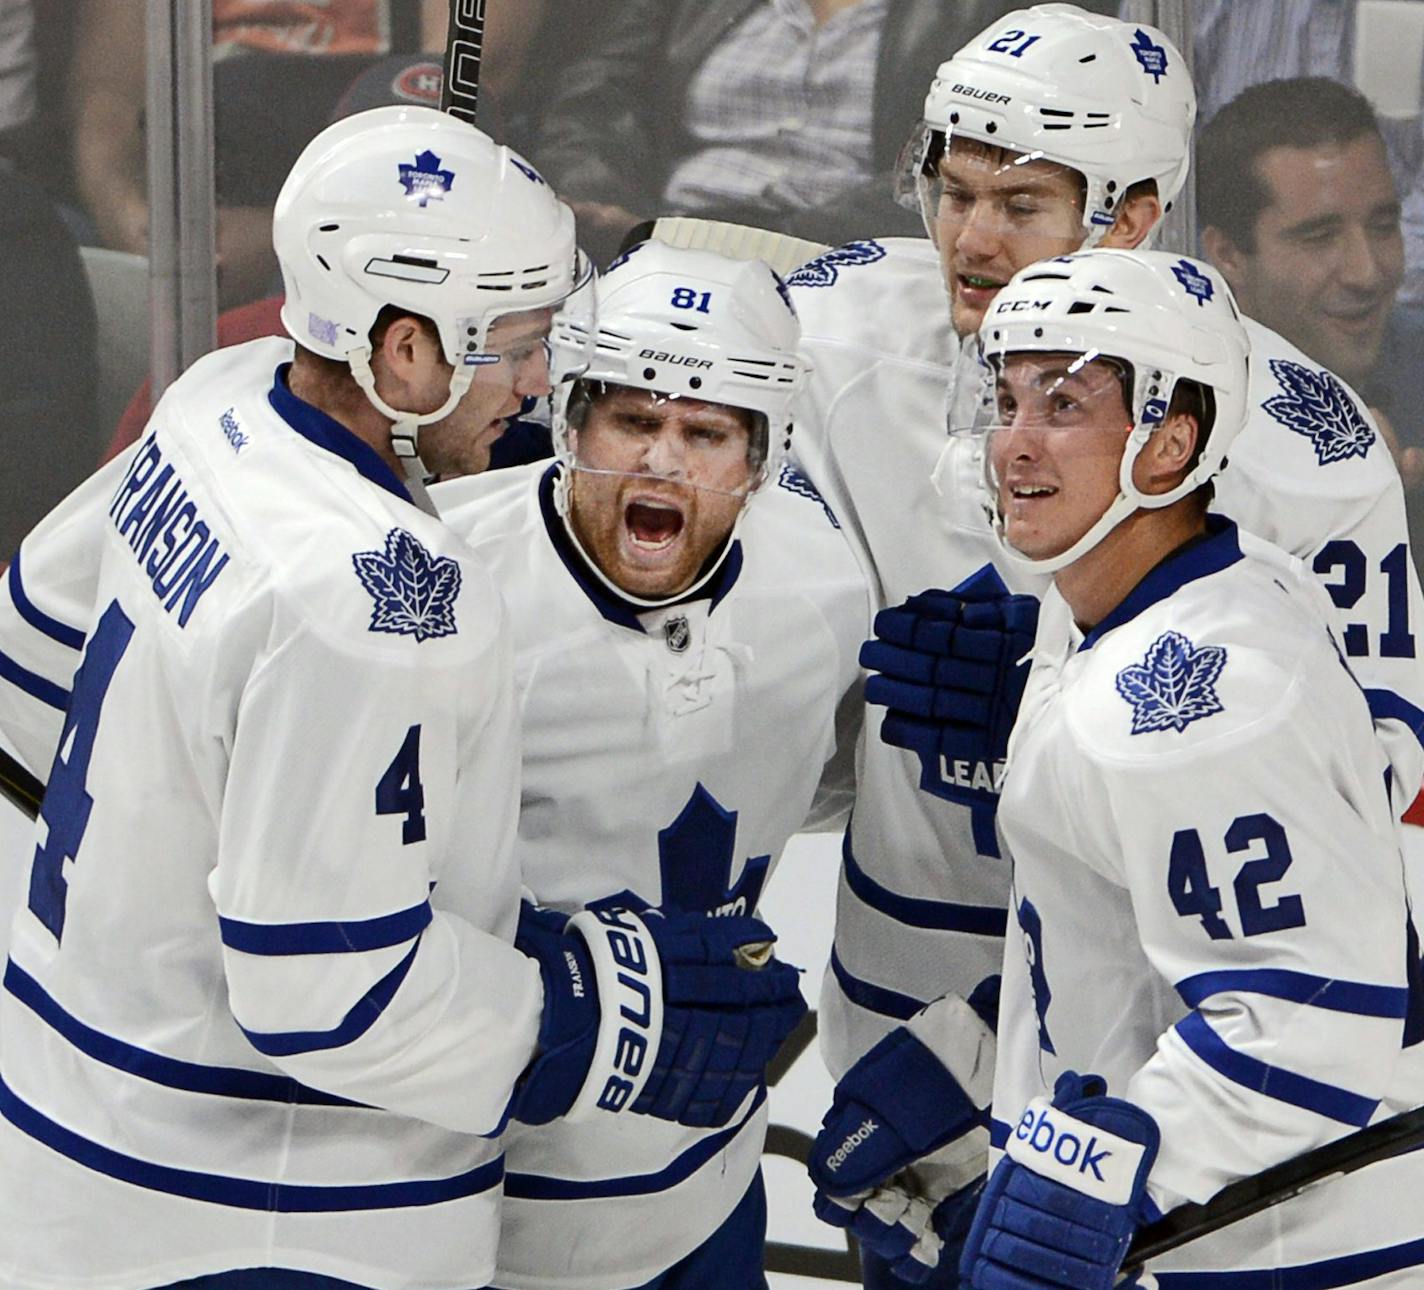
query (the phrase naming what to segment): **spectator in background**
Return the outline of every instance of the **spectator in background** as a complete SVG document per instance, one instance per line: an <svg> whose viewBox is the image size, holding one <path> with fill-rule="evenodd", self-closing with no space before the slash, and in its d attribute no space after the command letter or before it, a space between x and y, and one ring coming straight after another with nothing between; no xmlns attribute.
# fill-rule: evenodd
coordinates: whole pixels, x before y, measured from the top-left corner
<svg viewBox="0 0 1424 1290"><path fill-rule="evenodd" d="M1388 331L1406 264L1400 205L1376 118L1367 100L1355 90L1327 78L1276 80L1249 87L1212 117L1198 139L1197 202L1204 249L1230 282L1244 312L1277 331L1358 389L1379 419L1409 486L1424 483L1424 385L1397 352L1401 335Z"/></svg>
<svg viewBox="0 0 1424 1290"><path fill-rule="evenodd" d="M214 0L214 83L220 296L226 306L268 294L277 269L270 243L271 207L283 178L305 144L330 121L334 105L359 71L395 48L443 50L448 19L448 0ZM85 0L75 10L76 38L69 87L78 191L104 245L139 254L147 254L148 209L142 120L145 102L145 29L139 0Z"/></svg>
<svg viewBox="0 0 1424 1290"><path fill-rule="evenodd" d="M581 238L595 253L610 254L629 228L655 215L677 213L752 223L830 244L864 235L920 234L921 220L894 204L892 175L898 152L920 112L923 90L941 59L1000 15L1019 7L1011 0L621 0L549 101L530 151L580 217Z"/></svg>
<svg viewBox="0 0 1424 1290"><path fill-rule="evenodd" d="M5 360L0 365L0 566L9 558L28 529L89 473L94 464L95 322L93 302L75 241L45 189L20 167L30 153L37 104L32 0L0 0L0 244L5 248L0 260L0 346Z"/></svg>

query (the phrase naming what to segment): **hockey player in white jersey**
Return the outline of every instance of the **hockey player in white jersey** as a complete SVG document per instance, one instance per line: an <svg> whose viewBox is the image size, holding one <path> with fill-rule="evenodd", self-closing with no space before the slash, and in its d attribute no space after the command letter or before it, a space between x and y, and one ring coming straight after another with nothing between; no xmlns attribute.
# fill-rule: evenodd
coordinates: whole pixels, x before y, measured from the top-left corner
<svg viewBox="0 0 1424 1290"><path fill-rule="evenodd" d="M143 440L40 524L10 568L0 636L0 723L11 746L49 778L0 996L0 1282L12 1287L301 1286L484 1287L493 1271L506 1118L647 1113L717 1123L721 1101L754 1091L764 1059L803 1011L791 967L741 968L737 947L768 938L762 923L611 910L581 913L567 928L522 935L517 861L518 741L508 629L497 592L466 546L421 505L423 471L475 470L524 397L550 391L547 335L583 278L570 213L526 163L470 126L428 109L390 108L354 116L321 133L300 157L277 202L273 236L287 285L284 320L295 341L262 340L207 356L166 392Z"/></svg>
<svg viewBox="0 0 1424 1290"><path fill-rule="evenodd" d="M878 576L881 604L897 605L924 588L962 583L1041 594L1045 579L1006 564L975 502L975 464L953 451L932 483L948 420L972 415L985 385L975 329L1002 284L1019 268L1084 246L1133 247L1144 243L1184 182L1195 99L1182 57L1160 30L1045 4L1007 16L942 65L927 98L925 120L908 152L904 187L920 200L933 241L856 242L809 264L790 278L814 372L798 411L797 459L845 524ZM836 938L819 1014L824 1054L837 1078L929 1002L951 991L964 998L997 969L1007 918L1009 869L992 822L997 801L992 767L975 769L932 731L884 724L872 708L863 736L855 807L838 897ZM1220 509L1311 564L1347 616L1346 654L1374 698L1393 761L1399 810L1406 806L1424 763L1416 734L1424 698L1415 634L1422 602L1407 545L1402 489L1388 451L1354 392L1279 337L1247 320L1254 353L1248 422L1217 485ZM867 1285L888 1285L924 1275L934 1249L905 1254L927 1222L927 1208L916 1203L897 1220L890 1200L874 1214L853 1197L882 1176L866 1153L866 1171L812 1169L819 1186L850 1205L825 1201L822 1212L860 1232ZM842 1087L815 1155L828 1160L871 1109L885 1116L861 1071ZM887 1170L954 1132L953 1119L897 1125L902 1144L877 1162ZM957 1165L909 1190L930 1207L965 1176ZM899 619L906 645L916 634L913 602ZM1201 277L1201 265L1183 256L1177 267L1187 283ZM965 1039L975 1052L992 1053L990 1038ZM954 1285L948 1266L935 1284Z"/></svg>
<svg viewBox="0 0 1424 1290"><path fill-rule="evenodd" d="M523 755L518 854L524 881L551 918L627 890L664 906L712 917L753 910L790 835L841 805L825 767L836 747L851 749L861 708L857 653L869 627L869 593L854 555L822 501L784 462L791 400L805 378L796 319L781 281L765 264L647 242L630 250L598 283L598 329L592 366L555 410L559 460L435 486L431 493L443 516L491 571L510 611ZM746 1099L724 1130L655 1123L511 1125L505 1140L507 1171L496 1284L502 1290L713 1290L761 1286L766 1204L758 1168L767 1125L765 1097ZM838 707L851 724L837 736Z"/></svg>
<svg viewBox="0 0 1424 1290"><path fill-rule="evenodd" d="M1053 575L1008 763L998 821L1015 860L993 1100L993 1141L1001 1150L965 1246L961 1277L974 1290L1111 1287L1131 1234L1143 1222L1383 1117L1400 1072L1403 1042L1422 1020L1399 836L1369 704L1349 666L1337 612L1305 564L1209 512L1211 485L1249 418L1248 341L1223 277L1208 268L1184 282L1171 254L1092 251L1020 271L991 306L979 336L996 379L995 420L975 435L996 527L1012 557ZM1400 1286L1418 1284L1424 1262L1413 1204L1424 1170L1417 1153L1374 1165L1189 1245L1151 1265L1160 1286Z"/></svg>

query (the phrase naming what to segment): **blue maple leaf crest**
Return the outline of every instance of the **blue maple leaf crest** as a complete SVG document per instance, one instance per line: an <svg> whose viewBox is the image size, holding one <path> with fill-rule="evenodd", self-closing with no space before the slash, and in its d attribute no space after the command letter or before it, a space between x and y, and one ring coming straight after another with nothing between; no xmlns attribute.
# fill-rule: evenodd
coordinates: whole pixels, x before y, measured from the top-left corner
<svg viewBox="0 0 1424 1290"><path fill-rule="evenodd" d="M432 151L428 149L416 155L414 164L402 163L398 166L400 181L408 196L417 200L423 209L431 200L443 200L453 185L454 173L441 167L441 159Z"/></svg>
<svg viewBox="0 0 1424 1290"><path fill-rule="evenodd" d="M1184 731L1191 723L1225 710L1213 688L1226 663L1227 651L1223 646L1195 647L1189 639L1176 631L1168 631L1152 644L1142 664L1126 667L1116 675L1117 692L1133 707L1132 735L1167 730Z"/></svg>
<svg viewBox="0 0 1424 1290"><path fill-rule="evenodd" d="M369 631L414 636L417 642L457 634L454 606L461 587L461 571L454 557L434 557L411 533L393 528L386 536L384 552L355 553L352 558L357 576L375 601Z"/></svg>
<svg viewBox="0 0 1424 1290"><path fill-rule="evenodd" d="M810 480L787 461L782 467L778 482L781 488L817 503L822 507L829 522L835 529L840 529L841 525L832 510Z"/></svg>
<svg viewBox="0 0 1424 1290"><path fill-rule="evenodd" d="M1331 373L1286 360L1272 359L1269 365L1283 392L1263 402L1263 408L1289 429L1311 440L1320 466L1357 456L1366 457L1376 437L1346 387Z"/></svg>
<svg viewBox="0 0 1424 1290"><path fill-rule="evenodd" d="M792 273L786 280L789 286L830 287L838 280L840 267L870 264L883 259L886 254L884 247L872 240L852 241L806 263Z"/></svg>
<svg viewBox="0 0 1424 1290"><path fill-rule="evenodd" d="M1145 72L1154 78L1154 83L1158 83L1166 73L1168 65L1168 59L1165 47L1154 42L1146 32L1139 28L1135 33L1132 48L1135 56Z"/></svg>
<svg viewBox="0 0 1424 1290"><path fill-rule="evenodd" d="M1200 307L1204 307L1206 302L1214 297L1215 292L1212 280L1202 269L1183 257L1172 268L1172 272L1187 293L1196 299Z"/></svg>

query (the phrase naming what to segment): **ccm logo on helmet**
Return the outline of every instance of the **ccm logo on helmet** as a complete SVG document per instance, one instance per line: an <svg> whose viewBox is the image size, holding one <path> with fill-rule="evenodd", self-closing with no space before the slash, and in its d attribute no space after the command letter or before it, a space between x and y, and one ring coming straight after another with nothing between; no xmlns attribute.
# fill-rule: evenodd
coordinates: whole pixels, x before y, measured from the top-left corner
<svg viewBox="0 0 1424 1290"><path fill-rule="evenodd" d="M1045 310L1049 308L1052 302L1023 299L999 302L995 307L994 313L1015 312L1026 310Z"/></svg>
<svg viewBox="0 0 1424 1290"><path fill-rule="evenodd" d="M597 1100L598 1107L615 1112L623 1110L634 1087L633 1081L641 1072L649 1050L652 1013L649 958L642 939L642 929L620 910L594 910L595 916L603 926L603 934L617 970L616 978L623 1000L617 1009L622 1020L612 1064L615 1071L608 1078Z"/></svg>
<svg viewBox="0 0 1424 1290"><path fill-rule="evenodd" d="M1003 104L1008 104L1012 101L1012 97L957 83L952 88L952 93L961 95L988 103Z"/></svg>
<svg viewBox="0 0 1424 1290"><path fill-rule="evenodd" d="M701 359L648 349L640 351L639 357L646 360L700 369L712 368L713 364L710 360Z"/></svg>

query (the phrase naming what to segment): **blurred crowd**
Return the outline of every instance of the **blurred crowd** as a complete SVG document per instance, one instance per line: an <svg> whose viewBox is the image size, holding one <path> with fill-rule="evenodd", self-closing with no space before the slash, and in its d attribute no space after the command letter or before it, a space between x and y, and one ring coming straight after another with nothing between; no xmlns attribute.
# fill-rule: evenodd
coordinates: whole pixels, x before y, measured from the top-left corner
<svg viewBox="0 0 1424 1290"><path fill-rule="evenodd" d="M922 234L918 215L894 202L892 174L936 65L1017 3L1002 0L488 0L479 124L529 157L577 212L583 245L605 264L633 228L660 215L683 214L752 224L830 245L860 237ZM1248 311L1362 392L1390 437L1410 498L1411 523L1424 524L1424 148L1418 51L1384 5L1347 0L1190 0L1194 73L1200 99L1194 250L1220 266ZM148 216L144 133L146 0L0 0L0 221L4 222L5 363L0 368L0 561L46 510L143 424ZM215 146L221 342L277 330L270 211L280 181L306 141L332 118L387 102L437 103L449 0L214 0ZM1132 17L1128 0L1083 0L1085 8Z"/></svg>

